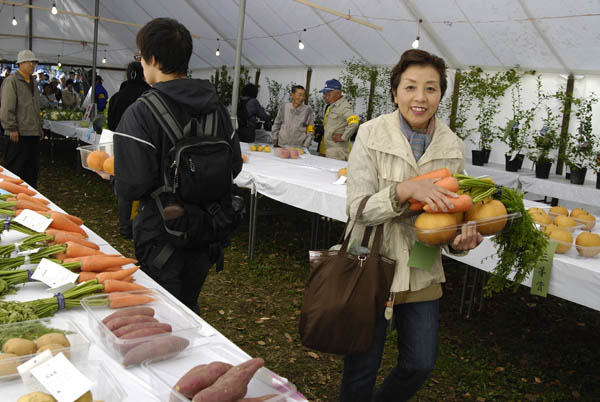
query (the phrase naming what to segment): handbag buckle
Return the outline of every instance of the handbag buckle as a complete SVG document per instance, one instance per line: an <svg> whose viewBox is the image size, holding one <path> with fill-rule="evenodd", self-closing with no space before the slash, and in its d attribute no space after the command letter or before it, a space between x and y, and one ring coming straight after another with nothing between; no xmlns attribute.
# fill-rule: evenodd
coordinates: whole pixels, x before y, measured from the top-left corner
<svg viewBox="0 0 600 402"><path fill-rule="evenodd" d="M363 254L358 256L359 264L362 269L363 265L363 264L367 257L367 256Z"/></svg>

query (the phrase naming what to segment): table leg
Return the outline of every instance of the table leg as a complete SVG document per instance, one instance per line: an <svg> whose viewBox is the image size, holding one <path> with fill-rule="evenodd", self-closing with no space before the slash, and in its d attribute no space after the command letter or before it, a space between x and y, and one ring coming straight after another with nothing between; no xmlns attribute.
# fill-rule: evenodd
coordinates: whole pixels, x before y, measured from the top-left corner
<svg viewBox="0 0 600 402"><path fill-rule="evenodd" d="M482 279L480 296L478 312L481 312L483 307L483 303L485 286L487 282L488 277L488 273L484 271L483 273L482 271Z"/></svg>
<svg viewBox="0 0 600 402"><path fill-rule="evenodd" d="M471 315L472 309L474 302L475 289L477 286L477 282L478 278L479 270L475 268L474 271L474 275L473 284L471 290L470 299L467 313L466 318L469 319Z"/></svg>
<svg viewBox="0 0 600 402"><path fill-rule="evenodd" d="M459 315L461 315L462 317L463 311L464 301L465 301L467 285L468 281L468 277L470 269L470 267L468 264L464 264L465 268L464 276L463 281L463 285L461 295L460 305L459 310Z"/></svg>
<svg viewBox="0 0 600 402"><path fill-rule="evenodd" d="M257 206L258 198L257 193L255 189L253 189L251 197L251 207L249 229L249 234L250 238L249 245L249 259L252 260L254 255L255 244L256 224Z"/></svg>
<svg viewBox="0 0 600 402"><path fill-rule="evenodd" d="M311 232L310 249L315 250L317 249L318 245L319 228L320 224L320 215L315 213L312 214L311 225Z"/></svg>

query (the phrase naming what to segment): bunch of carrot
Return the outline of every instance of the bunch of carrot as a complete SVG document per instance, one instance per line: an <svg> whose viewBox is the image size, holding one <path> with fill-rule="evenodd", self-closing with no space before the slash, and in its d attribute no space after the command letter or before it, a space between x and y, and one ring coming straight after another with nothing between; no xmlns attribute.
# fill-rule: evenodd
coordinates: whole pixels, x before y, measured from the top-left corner
<svg viewBox="0 0 600 402"><path fill-rule="evenodd" d="M445 168L441 168L430 172L426 174L409 179L411 181L415 181L427 179L440 179L434 184L450 191L455 192L459 191L459 184L457 179L453 177L449 169ZM462 194L457 198L451 197L447 197L455 207L445 212L451 213L464 212L471 208L473 202L470 196L466 194ZM414 211L418 211L422 209L426 212L434 212L428 204L412 199L410 199L410 210Z"/></svg>

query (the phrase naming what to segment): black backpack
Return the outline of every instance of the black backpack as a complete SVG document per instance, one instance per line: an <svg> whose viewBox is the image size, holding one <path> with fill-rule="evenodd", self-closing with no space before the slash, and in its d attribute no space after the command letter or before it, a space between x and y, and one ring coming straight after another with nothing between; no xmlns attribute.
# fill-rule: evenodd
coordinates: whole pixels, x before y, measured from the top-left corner
<svg viewBox="0 0 600 402"><path fill-rule="evenodd" d="M249 117L246 106L250 98L244 99L240 97L238 102L237 111L237 116L238 128L237 133L240 141L249 143L255 141L255 127L252 127L249 123Z"/></svg>
<svg viewBox="0 0 600 402"><path fill-rule="evenodd" d="M244 212L244 203L241 197L232 195L233 186L232 161L233 153L227 133L219 129L219 118L218 109L211 113L192 117L183 129L170 110L168 105L157 91L147 91L138 99L147 105L169 138L173 146L164 154L162 170L163 185L152 193L162 217L169 241L153 262L154 267L161 268L171 255L175 249L189 249L208 248L211 261L217 262L217 272L223 268L223 248L229 244L229 236L242 220Z"/></svg>

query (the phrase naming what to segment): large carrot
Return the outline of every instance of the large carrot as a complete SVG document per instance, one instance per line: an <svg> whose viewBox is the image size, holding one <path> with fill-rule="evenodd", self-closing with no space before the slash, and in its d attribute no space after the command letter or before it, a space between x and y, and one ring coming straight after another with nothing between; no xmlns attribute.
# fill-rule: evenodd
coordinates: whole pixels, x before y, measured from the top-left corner
<svg viewBox="0 0 600 402"><path fill-rule="evenodd" d="M78 283L86 282L86 281L94 279L98 279L99 275L103 274L104 273L90 272L80 272L79 275L78 279ZM135 279L130 275L120 280L122 281L132 283L130 282L135 282ZM99 283L101 283L100 281L99 279Z"/></svg>
<svg viewBox="0 0 600 402"><path fill-rule="evenodd" d="M103 271L107 268L118 266L121 266L136 262L136 260L130 258L115 256L95 255L91 255L91 256L68 258L63 261L64 263L71 262L82 262L81 271L88 271L99 272Z"/></svg>
<svg viewBox="0 0 600 402"><path fill-rule="evenodd" d="M50 216L53 220L49 226L56 229L74 232L82 234L87 237L86 232L78 225L63 215L54 211L50 211Z"/></svg>
<svg viewBox="0 0 600 402"><path fill-rule="evenodd" d="M87 236L81 234L81 233L74 232L61 230L49 227L45 232L50 235L52 236L56 236L58 234L64 234L73 237L77 237L81 239L83 239Z"/></svg>
<svg viewBox="0 0 600 402"><path fill-rule="evenodd" d="M103 284L105 293L122 292L130 291L135 290L144 290L148 289L145 286L133 283L112 279L105 279Z"/></svg>
<svg viewBox="0 0 600 402"><path fill-rule="evenodd" d="M24 199L26 200L38 202L44 205L48 205L50 202L50 201L40 198L36 197L32 197L24 193L19 193L16 195L16 199L19 200Z"/></svg>
<svg viewBox="0 0 600 402"><path fill-rule="evenodd" d="M83 220L80 218L76 216L65 213L58 211L53 211L54 213L59 214L64 216L73 222L80 226L81 225L83 224Z"/></svg>
<svg viewBox="0 0 600 402"><path fill-rule="evenodd" d="M0 173L0 178L13 183L18 184L24 183L24 180L20 179L21 178L16 178Z"/></svg>
<svg viewBox="0 0 600 402"><path fill-rule="evenodd" d="M454 207L445 211L438 210L434 212L428 204L423 207L423 211L431 213L442 212L449 213L464 212L470 209L473 204L471 197L467 194L463 194L456 198L451 197L447 197L452 203Z"/></svg>
<svg viewBox="0 0 600 402"><path fill-rule="evenodd" d="M67 241L65 244L67 245L67 249L65 253L67 258L78 257L93 255L105 255L104 253L96 249L82 245L82 244L72 241Z"/></svg>
<svg viewBox="0 0 600 402"><path fill-rule="evenodd" d="M20 201L18 198L16 202L15 200L15 208L18 209L30 209L30 210L46 212L50 210L48 207L40 203L33 201L21 199Z"/></svg>
<svg viewBox="0 0 600 402"><path fill-rule="evenodd" d="M452 176L448 176L436 181L435 185L442 187L450 191L455 192L459 191L459 184L457 179ZM409 199L410 205L409 209L415 211L421 210L426 204L413 199Z"/></svg>
<svg viewBox="0 0 600 402"><path fill-rule="evenodd" d="M150 303L155 300L153 297L141 294L114 293L109 294L109 307L112 308L128 307Z"/></svg>
<svg viewBox="0 0 600 402"><path fill-rule="evenodd" d="M443 178L446 177L451 176L451 173L449 169L445 168L441 168L427 173L422 175L417 176L410 179L408 180L413 181L427 179Z"/></svg>
<svg viewBox="0 0 600 402"><path fill-rule="evenodd" d="M99 283L104 283L104 281L109 279L118 280L123 280L132 275L140 268L136 266L137 267L128 268L113 272L105 272L99 273L96 277Z"/></svg>
<svg viewBox="0 0 600 402"><path fill-rule="evenodd" d="M0 180L0 188L1 188L13 194L24 193L28 195L33 196L37 193L36 192L24 186L17 184L4 180Z"/></svg>
<svg viewBox="0 0 600 402"><path fill-rule="evenodd" d="M72 235L67 232L58 231L53 235L53 242L50 244L63 244L69 241L78 243L84 246L97 250L99 250L100 247L96 244L90 241L83 239L80 234Z"/></svg>

